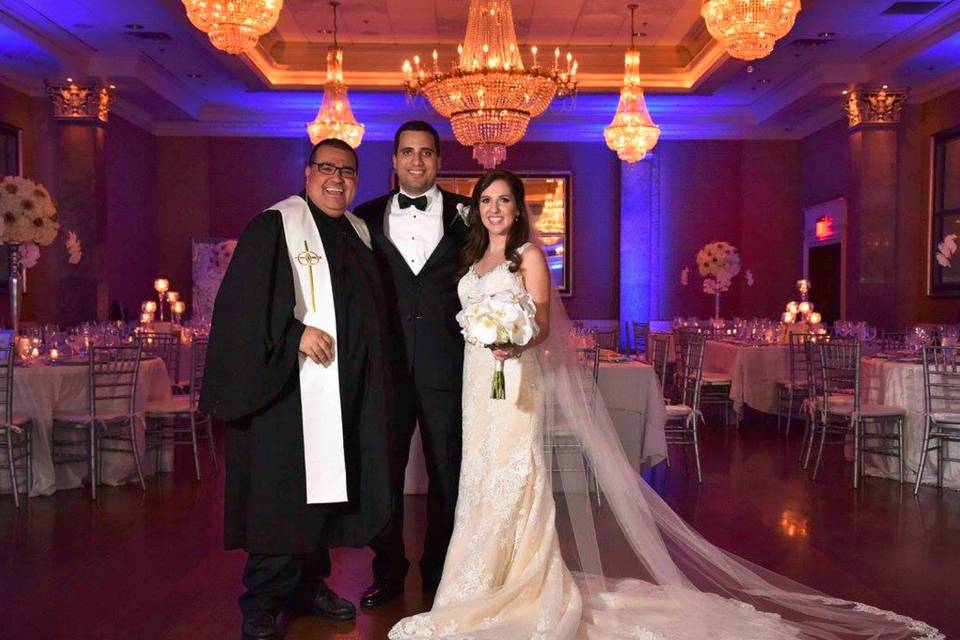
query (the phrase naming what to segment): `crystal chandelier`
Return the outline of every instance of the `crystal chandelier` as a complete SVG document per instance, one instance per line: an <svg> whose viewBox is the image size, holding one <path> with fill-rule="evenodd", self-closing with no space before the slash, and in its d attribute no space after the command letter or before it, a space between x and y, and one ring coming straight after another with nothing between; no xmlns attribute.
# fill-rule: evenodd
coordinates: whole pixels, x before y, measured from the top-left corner
<svg viewBox="0 0 960 640"><path fill-rule="evenodd" d="M212 44L217 48L232 54L237 54L251 50L255 47L260 37L275 27L284 0L182 0L191 23L201 31L207 33Z"/></svg>
<svg viewBox="0 0 960 640"><path fill-rule="evenodd" d="M711 35L721 43L732 57L747 60L752 60L765 57L771 53L777 40L783 37L792 29L797 15L801 9L801 0L706 0L702 7L701 12Z"/></svg>
<svg viewBox="0 0 960 640"><path fill-rule="evenodd" d="M624 82L615 116L612 122L604 131L604 136L607 146L616 152L621 160L631 163L642 160L657 143L660 133L660 128L654 124L646 106L643 89L640 85L639 68L639 51L634 48L634 14L638 4L630 4L631 20L631 44L625 55L625 67Z"/></svg>
<svg viewBox="0 0 960 640"><path fill-rule="evenodd" d="M361 144L365 126L357 122L352 111L347 93L347 87L343 81L343 51L338 45L336 12L340 2L335 0L330 2L333 9L334 23L334 46L327 51L327 81L324 87L323 101L315 119L306 126L312 145L329 138L339 138L355 149Z"/></svg>
<svg viewBox="0 0 960 640"><path fill-rule="evenodd" d="M459 62L448 72L440 71L436 49L433 53L433 63L430 70L421 65L419 56L413 57L413 65L406 59L403 65L405 87L411 95L424 94L437 112L450 120L456 138L463 145L473 147L473 156L483 167L491 169L506 158L506 147L515 144L524 136L530 119L544 113L555 96L562 97L576 93L577 62L567 52L565 65L561 65L559 48L555 49L552 69L541 67L537 59L537 47L531 47L532 67L525 69L519 52L509 0L470 0L464 44L458 46Z"/></svg>

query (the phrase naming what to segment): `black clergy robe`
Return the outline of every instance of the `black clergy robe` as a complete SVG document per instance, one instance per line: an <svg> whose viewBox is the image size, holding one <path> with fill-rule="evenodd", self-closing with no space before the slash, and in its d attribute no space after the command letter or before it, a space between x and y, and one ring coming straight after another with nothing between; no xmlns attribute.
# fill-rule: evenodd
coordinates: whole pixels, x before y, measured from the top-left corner
<svg viewBox="0 0 960 640"><path fill-rule="evenodd" d="M271 209L254 218L241 236L215 302L200 405L201 410L226 422L225 546L268 555L312 554L318 547L363 546L384 527L392 511L388 451L392 380L384 357L389 349L384 298L373 253L364 245L346 217L330 218L308 201L328 259L334 300L348 502L335 504L307 504L299 372L299 342L305 326L294 317L295 288L281 214Z"/></svg>

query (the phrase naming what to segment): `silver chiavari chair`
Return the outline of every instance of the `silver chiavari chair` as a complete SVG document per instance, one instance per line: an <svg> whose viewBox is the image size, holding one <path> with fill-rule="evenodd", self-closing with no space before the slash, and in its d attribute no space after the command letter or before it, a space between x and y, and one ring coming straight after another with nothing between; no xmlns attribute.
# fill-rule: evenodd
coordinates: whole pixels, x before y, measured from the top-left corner
<svg viewBox="0 0 960 640"><path fill-rule="evenodd" d="M669 446L683 447L684 452L689 448L693 448L698 483L702 483L702 476L697 426L700 413L703 372L703 355L706 336L694 333L683 340L683 357L677 363L679 371L680 403L667 405L667 421L664 428L666 442L668 446L667 465L670 466Z"/></svg>
<svg viewBox="0 0 960 640"><path fill-rule="evenodd" d="M141 343L143 357L159 357L164 363L174 391L178 393L181 386L179 367L180 363L181 336L179 330L172 332L160 332L152 331L140 333L138 337Z"/></svg>
<svg viewBox="0 0 960 640"><path fill-rule="evenodd" d="M633 337L633 350L635 354L643 353L647 351L649 331L649 322L640 322L632 321L631 326Z"/></svg>
<svg viewBox="0 0 960 640"><path fill-rule="evenodd" d="M580 441L570 427L563 424L564 416L553 415L554 424L546 425L546 436L544 440L544 456L549 460L553 471L566 472L578 472L581 464L586 476L586 482L594 491L598 507L601 503L599 481L593 473ZM596 401L598 392L597 384L599 375L600 345L596 343L591 347L577 349L577 355L581 369L581 373L588 396L585 400L591 408ZM577 456L577 463L569 462L571 454Z"/></svg>
<svg viewBox="0 0 960 640"><path fill-rule="evenodd" d="M816 479L822 460L823 450L828 438L832 438L831 444L843 447L848 433L854 437L854 488L858 488L863 475L864 453L898 458L898 478L902 484L904 475L903 430L906 414L904 409L889 405L860 403L860 341L832 341L817 343L822 384L816 404L816 416L807 456L807 464L815 441L819 435L818 451L812 477Z"/></svg>
<svg viewBox="0 0 960 640"><path fill-rule="evenodd" d="M790 333L789 338L789 377L785 380L777 380L778 405L777 424L778 430L784 417L786 422L785 435L789 435L792 420L799 410L802 415L806 408L804 401L809 397L808 382L809 353L805 345L809 338L808 334L800 334Z"/></svg>
<svg viewBox="0 0 960 640"><path fill-rule="evenodd" d="M2 404L0 418L0 449L6 457L6 468L9 474L11 489L16 507L20 508L20 485L18 479L18 471L22 469L25 481L25 492L28 496L32 483L32 422L29 418L14 416L13 411L14 367L15 349L12 330L0 331L0 400Z"/></svg>
<svg viewBox="0 0 960 640"><path fill-rule="evenodd" d="M739 428L740 414L735 410L730 394L732 383L731 378L727 374L703 371L701 361L701 386L699 399L702 406L716 406L722 408L725 424L729 424L729 414L733 413L735 426ZM685 356L689 342L693 340L706 341L706 334L703 329L680 328L674 331L677 386L679 390L680 378L684 365L683 360ZM701 414L700 419L704 420Z"/></svg>
<svg viewBox="0 0 960 640"><path fill-rule="evenodd" d="M144 422L144 415L136 410L136 394L141 358L141 346L138 342L133 344L90 347L88 357L88 407L85 413L55 411L53 418L53 460L55 464L87 462L89 471L91 498L96 499L97 489L102 473L103 453L125 453L133 456L141 489L146 490L137 439L136 425ZM78 433L84 436L82 441L69 436Z"/></svg>
<svg viewBox="0 0 960 640"><path fill-rule="evenodd" d="M942 488L945 462L960 461L957 457L950 458L948 448L950 443L960 442L960 347L924 346L923 354L924 393L925 397L924 434L920 460L915 480L914 495L918 493L921 484L927 456L930 451L937 451L937 486Z"/></svg>
<svg viewBox="0 0 960 640"><path fill-rule="evenodd" d="M647 348L647 361L653 368L656 376L660 384L661 392L668 405L670 386L667 374L669 362L669 354L671 339L670 334L658 333L651 333L648 335Z"/></svg>
<svg viewBox="0 0 960 640"><path fill-rule="evenodd" d="M218 471L218 463L210 416L199 412L198 408L204 373L207 339L198 337L193 339L191 354L191 372L189 394L173 396L170 400L148 401L146 408L147 426L147 449L155 452L155 468L160 469L160 460L164 444L169 443L174 446L181 445L192 446L196 480L201 480L198 450L198 437L202 434L207 441L214 471Z"/></svg>
<svg viewBox="0 0 960 640"><path fill-rule="evenodd" d="M620 335L618 326L610 329L594 329L592 332L595 342L599 347L601 349L607 349L615 351L619 350L619 341Z"/></svg>

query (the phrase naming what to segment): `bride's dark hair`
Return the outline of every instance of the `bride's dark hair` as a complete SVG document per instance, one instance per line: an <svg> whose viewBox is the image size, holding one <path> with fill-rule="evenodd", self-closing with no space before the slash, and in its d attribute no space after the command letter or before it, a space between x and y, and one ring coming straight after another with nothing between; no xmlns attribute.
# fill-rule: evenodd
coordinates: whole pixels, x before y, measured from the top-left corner
<svg viewBox="0 0 960 640"><path fill-rule="evenodd" d="M495 182L504 181L508 185L515 203L517 214L509 231L504 252L505 258L511 262L510 271L515 272L520 269L521 259L518 249L530 239L530 223L525 201L525 190L522 180L510 171L499 169L495 169L482 176L475 186L471 196L468 218L469 233L461 255L461 268L457 277L462 277L471 266L483 257L489 245L488 231L484 226L479 213L479 200L483 192Z"/></svg>

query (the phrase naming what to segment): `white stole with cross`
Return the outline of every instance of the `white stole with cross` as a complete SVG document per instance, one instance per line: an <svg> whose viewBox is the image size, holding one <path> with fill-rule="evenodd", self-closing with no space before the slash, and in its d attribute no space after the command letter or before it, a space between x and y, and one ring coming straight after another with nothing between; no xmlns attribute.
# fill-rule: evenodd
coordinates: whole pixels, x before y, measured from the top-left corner
<svg viewBox="0 0 960 640"><path fill-rule="evenodd" d="M301 405L307 504L340 503L348 500L338 362L336 356L328 367L316 363L301 353L299 357L299 388ZM337 343L336 318L329 264L316 224L305 199L298 195L286 199L269 208L280 212L294 279L296 303L294 315L303 324L323 330L333 338L335 354ZM370 247L369 234L364 222L347 212L347 217L365 244Z"/></svg>

